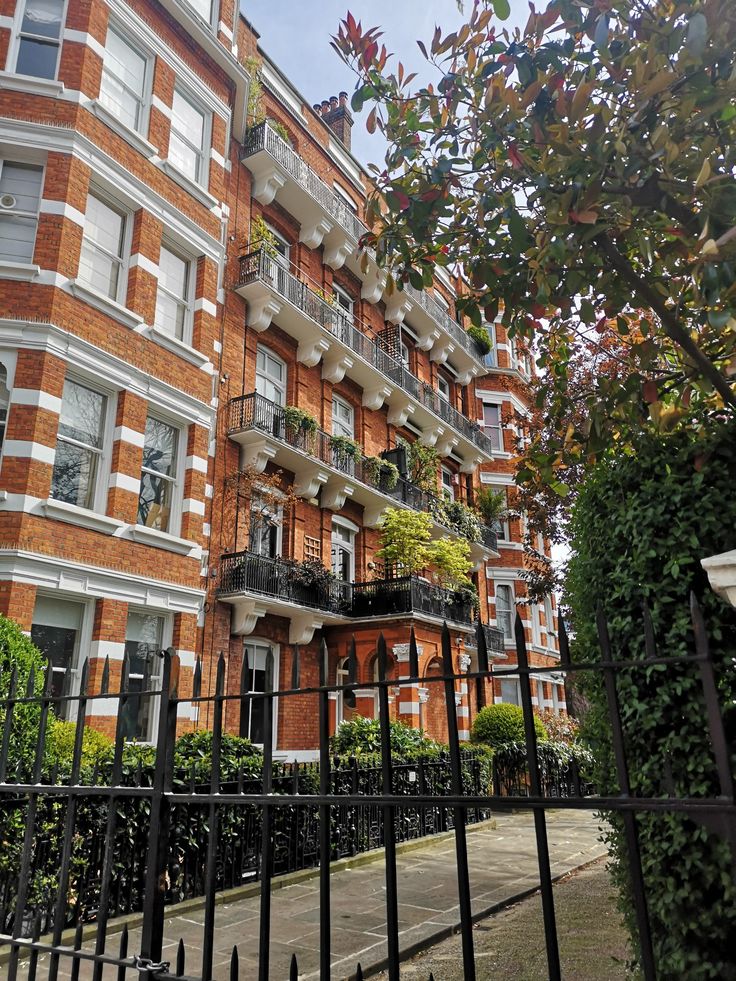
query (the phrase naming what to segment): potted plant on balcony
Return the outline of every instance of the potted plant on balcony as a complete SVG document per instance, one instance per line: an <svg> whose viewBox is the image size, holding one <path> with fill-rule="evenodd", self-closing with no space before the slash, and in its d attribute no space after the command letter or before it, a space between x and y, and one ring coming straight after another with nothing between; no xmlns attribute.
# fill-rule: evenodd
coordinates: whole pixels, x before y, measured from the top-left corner
<svg viewBox="0 0 736 981"><path fill-rule="evenodd" d="M255 251L261 248L269 257L273 258L277 256L276 239L273 233L268 227L262 216L258 215L252 218L250 228L250 250Z"/></svg>
<svg viewBox="0 0 736 981"><path fill-rule="evenodd" d="M407 448L408 462L408 473L410 481L422 490L433 494L437 493L439 454L433 447L427 447L416 441L412 443L401 442Z"/></svg>
<svg viewBox="0 0 736 981"><path fill-rule="evenodd" d="M490 488L481 488L476 496L476 506L487 526L498 532L501 524L508 514L508 503L505 491L495 491Z"/></svg>
<svg viewBox="0 0 736 981"><path fill-rule="evenodd" d="M319 560L305 560L301 562L294 562L291 568L292 580L294 584L293 599L301 603L312 606L316 605L322 608L331 606L331 596L333 584L339 581L331 569L326 568Z"/></svg>
<svg viewBox="0 0 736 981"><path fill-rule="evenodd" d="M467 332L474 342L480 353L484 356L490 353L492 349L492 343L490 337L486 328L472 324L467 328Z"/></svg>
<svg viewBox="0 0 736 981"><path fill-rule="evenodd" d="M361 451L359 443L352 438L342 435L332 435L330 438L330 446L337 454L354 461L360 457Z"/></svg>
<svg viewBox="0 0 736 981"><path fill-rule="evenodd" d="M482 531L480 517L477 511L461 501L453 500L445 500L442 508L445 526L465 537L469 541L475 543L482 541Z"/></svg>
<svg viewBox="0 0 736 981"><path fill-rule="evenodd" d="M317 421L310 413L295 406L285 406L283 410L283 416L287 440L308 452L312 451L318 426Z"/></svg>
<svg viewBox="0 0 736 981"><path fill-rule="evenodd" d="M398 467L392 462L377 456L364 456L363 460L364 474L367 480L384 493L389 493L396 488L400 476Z"/></svg>
<svg viewBox="0 0 736 981"><path fill-rule="evenodd" d="M432 567L435 580L447 593L447 615L453 618L468 621L472 620L472 611L478 606L478 596L469 575L471 568L469 543L462 539L443 538L430 543L429 563Z"/></svg>

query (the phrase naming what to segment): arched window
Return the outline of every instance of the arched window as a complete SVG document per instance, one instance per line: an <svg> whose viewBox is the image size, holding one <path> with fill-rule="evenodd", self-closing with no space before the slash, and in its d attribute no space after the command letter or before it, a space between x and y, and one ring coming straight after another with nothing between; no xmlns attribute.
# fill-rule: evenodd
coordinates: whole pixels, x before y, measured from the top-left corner
<svg viewBox="0 0 736 981"><path fill-rule="evenodd" d="M3 445L9 405L9 398L10 394L7 385L7 372L4 366L0 363L0 453Z"/></svg>

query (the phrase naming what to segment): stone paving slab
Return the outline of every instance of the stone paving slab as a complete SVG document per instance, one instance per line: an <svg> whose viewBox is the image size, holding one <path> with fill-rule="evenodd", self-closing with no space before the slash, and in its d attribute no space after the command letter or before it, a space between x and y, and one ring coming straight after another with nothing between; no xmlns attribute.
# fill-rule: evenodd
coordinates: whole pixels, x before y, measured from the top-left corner
<svg viewBox="0 0 736 981"><path fill-rule="evenodd" d="M366 976L381 970L386 959L385 866L381 851L374 860L342 868L331 876L331 942L332 980L351 978L359 960ZM451 934L459 925L455 849L453 836L434 840L430 837L419 846L399 853L397 861L399 900L400 950L406 957ZM539 883L533 818L531 814L501 814L483 825L471 827L467 836L473 915L480 917L536 889ZM317 876L272 890L270 979L287 981L292 953L297 953L300 980L313 981L319 977L320 930L319 881ZM216 906L214 981L228 981L231 949L238 948L241 981L257 978L260 901L257 895ZM553 876L560 876L605 854L598 821L589 811L559 811L548 814L548 838ZM187 950L186 974L197 976L201 958L203 910L193 909L166 919L164 959L175 963L178 940L183 938ZM139 950L140 928L130 931L129 952ZM58 978L70 978L70 959L62 958ZM92 979L91 963L82 962L79 981ZM117 970L106 966L102 981L117 981ZM117 953L118 937L108 937L108 953ZM45 958L39 959L38 980L46 978ZM0 968L0 979L7 976L7 968Z"/></svg>

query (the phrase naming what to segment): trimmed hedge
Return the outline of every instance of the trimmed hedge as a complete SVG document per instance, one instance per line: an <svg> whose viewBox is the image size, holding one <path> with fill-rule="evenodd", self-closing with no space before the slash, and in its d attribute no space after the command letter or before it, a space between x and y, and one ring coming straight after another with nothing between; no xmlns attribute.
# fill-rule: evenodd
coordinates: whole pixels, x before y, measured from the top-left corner
<svg viewBox="0 0 736 981"><path fill-rule="evenodd" d="M8 697L13 669L17 677L16 695L21 696L26 693L31 675L34 679L33 692L39 695L43 689L46 660L16 622L0 614L0 701ZM30 776L33 764L40 709L37 705L16 705L14 709L9 742L8 765L9 772ZM5 719L5 710L0 704L0 733Z"/></svg>
<svg viewBox="0 0 736 981"><path fill-rule="evenodd" d="M736 730L736 676L732 668L736 651L736 610L712 592L700 563L703 557L732 549L736 515L736 433L724 425L699 438L683 433L639 439L634 453L604 460L586 477L574 508L570 529L571 556L566 578L566 599L574 625L573 660L600 660L595 624L596 604L602 602L614 648L629 659L645 659L640 603L648 601L660 653L670 657L694 652L688 600L691 588L701 603L709 634L726 725L733 747ZM644 814L638 820L644 877L658 977L692 981L736 979L736 892L729 846L716 833L686 817L673 814ZM716 797L719 792L697 665L682 665L617 671L617 680L632 793L641 796L677 796ZM600 677L578 681L591 706L582 730L598 762L596 777L601 793L618 793L605 693ZM622 909L633 937L636 931L622 824L614 815L608 840Z"/></svg>
<svg viewBox="0 0 736 981"><path fill-rule="evenodd" d="M471 731L471 738L473 742L485 744L495 749L508 743L524 743L525 737L523 711L520 706L507 703L498 703L493 705L483 707L478 713L473 723ZM535 714L534 723L538 741L543 741L547 739L547 733L540 719Z"/></svg>

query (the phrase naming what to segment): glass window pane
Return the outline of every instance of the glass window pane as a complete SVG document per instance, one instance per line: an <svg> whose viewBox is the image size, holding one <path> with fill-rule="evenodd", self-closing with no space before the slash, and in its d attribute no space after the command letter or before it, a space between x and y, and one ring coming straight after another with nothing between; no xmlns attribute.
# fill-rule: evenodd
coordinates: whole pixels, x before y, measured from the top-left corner
<svg viewBox="0 0 736 981"><path fill-rule="evenodd" d="M155 697L136 694L148 690L155 689L160 675L162 661L157 652L162 647L163 618L155 615L129 612L125 649L129 662L130 673L129 690L133 693L122 708L124 737L129 740L151 741L155 706Z"/></svg>
<svg viewBox="0 0 736 981"><path fill-rule="evenodd" d="M21 26L21 31L32 35L58 39L60 35L64 0L26 0L24 15Z"/></svg>
<svg viewBox="0 0 736 981"><path fill-rule="evenodd" d="M91 508L93 504L98 455L91 450L58 440L56 448L50 496L54 499L85 508Z"/></svg>
<svg viewBox="0 0 736 981"><path fill-rule="evenodd" d="M0 213L0 259L11 262L27 263L32 261L38 219L13 215L7 215Z"/></svg>
<svg viewBox="0 0 736 981"><path fill-rule="evenodd" d="M211 23L211 17L212 11L211 0L188 0L189 5L204 19L209 23Z"/></svg>
<svg viewBox="0 0 736 981"><path fill-rule="evenodd" d="M159 283L165 286L167 290L179 298L184 299L187 293L188 263L174 252L162 247L160 251L159 270Z"/></svg>
<svg viewBox="0 0 736 981"><path fill-rule="evenodd" d="M113 299L117 298L120 275L120 265L116 260L97 250L93 245L83 242L82 247L78 272L78 278L100 293Z"/></svg>
<svg viewBox="0 0 736 981"><path fill-rule="evenodd" d="M99 246L113 256L120 257L122 253L124 222L124 217L122 213L93 194L88 194L84 231L84 238Z"/></svg>
<svg viewBox="0 0 736 981"><path fill-rule="evenodd" d="M177 440L178 432L173 426L152 417L148 417L146 424L143 458L143 467L173 477L175 473Z"/></svg>
<svg viewBox="0 0 736 981"><path fill-rule="evenodd" d="M204 113L175 89L172 106L172 129L186 138L187 142L197 148L201 149L203 145L204 131Z"/></svg>
<svg viewBox="0 0 736 981"><path fill-rule="evenodd" d="M73 381L67 380L64 385L61 411L58 430L59 434L79 441L96 448L101 448L103 439L105 396Z"/></svg>
<svg viewBox="0 0 736 981"><path fill-rule="evenodd" d="M0 196L11 195L15 200L10 209L15 212L22 212L35 216L38 212L43 167L9 162L3 162L0 171Z"/></svg>
<svg viewBox="0 0 736 981"><path fill-rule="evenodd" d="M148 473L142 473L139 500L137 522L155 530L168 531L171 513L171 502L174 488L172 482Z"/></svg>
<svg viewBox="0 0 736 981"><path fill-rule="evenodd" d="M16 67L16 73L39 78L54 79L56 74L59 47L58 42L44 42L26 38L21 38Z"/></svg>
<svg viewBox="0 0 736 981"><path fill-rule="evenodd" d="M186 310L184 306L169 295L159 290L156 301L156 308L154 321L156 327L181 340L183 336Z"/></svg>
<svg viewBox="0 0 736 981"><path fill-rule="evenodd" d="M84 608L82 604L39 595L36 601L31 630L31 640L49 660L52 670L51 689L53 696L61 696L66 679L67 673L75 667ZM68 718L70 705L61 705L55 710L63 718Z"/></svg>
<svg viewBox="0 0 736 981"><path fill-rule="evenodd" d="M172 131L170 138L169 151L169 158L174 165L181 172L195 181L199 181L199 171L200 159L197 153Z"/></svg>

